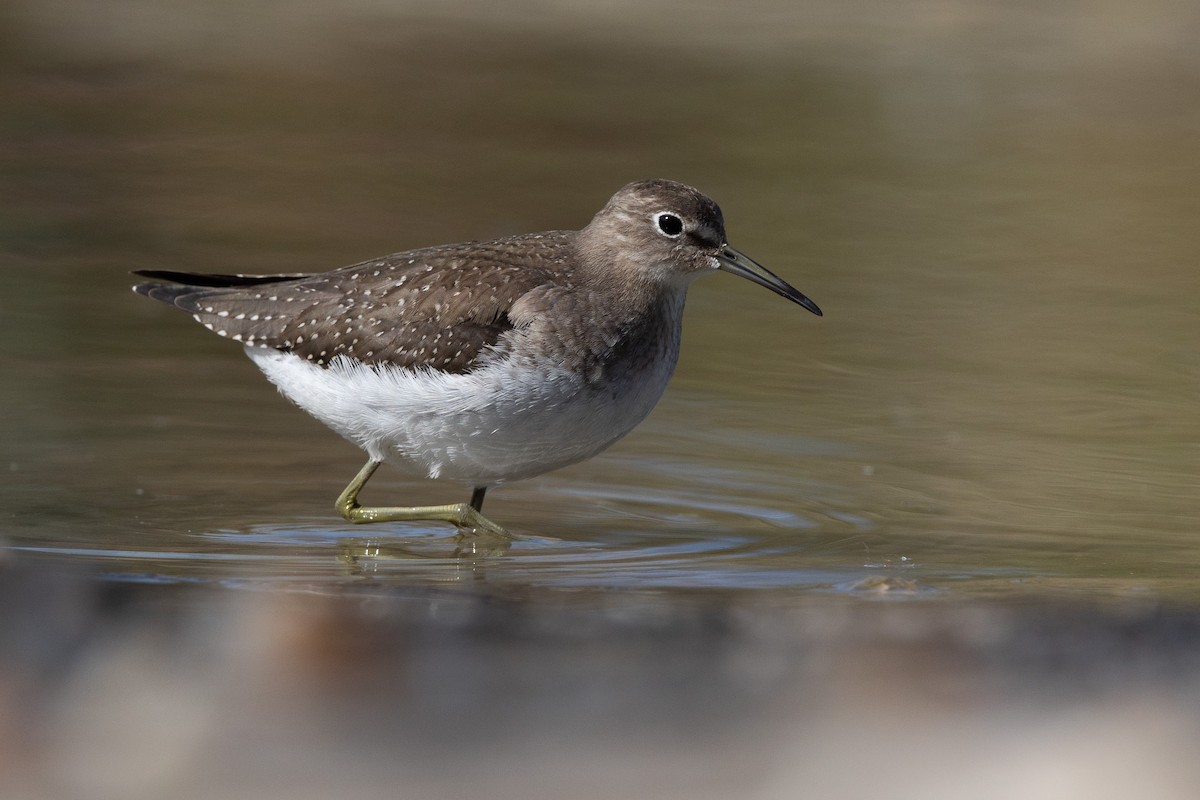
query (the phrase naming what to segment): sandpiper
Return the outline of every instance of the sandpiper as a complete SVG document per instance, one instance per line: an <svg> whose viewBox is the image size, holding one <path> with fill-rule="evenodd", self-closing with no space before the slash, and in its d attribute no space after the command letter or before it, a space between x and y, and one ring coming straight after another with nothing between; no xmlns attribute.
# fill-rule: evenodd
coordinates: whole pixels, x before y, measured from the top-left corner
<svg viewBox="0 0 1200 800"><path fill-rule="evenodd" d="M401 252L321 274L230 275L144 270L134 274L175 284L140 283L134 291L183 309L212 332L242 343L248 355L288 399L367 452L367 463L337 499L336 508L350 522L441 520L465 529L509 536L480 512L487 488L585 460L613 444L643 420L660 398L677 361L685 294L694 279L719 269L747 278L819 315L819 307L793 287L727 243L722 212L713 200L692 187L666 180L644 180L622 187L582 230L546 232ZM385 460L427 477L454 479L474 489L469 503L407 507L362 507L357 500L362 487Z"/></svg>

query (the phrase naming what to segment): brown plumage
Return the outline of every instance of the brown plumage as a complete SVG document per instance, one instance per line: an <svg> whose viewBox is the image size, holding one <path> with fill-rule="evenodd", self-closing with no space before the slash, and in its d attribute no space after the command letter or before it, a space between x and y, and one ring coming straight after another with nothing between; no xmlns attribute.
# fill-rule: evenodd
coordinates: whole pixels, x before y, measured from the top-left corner
<svg viewBox="0 0 1200 800"><path fill-rule="evenodd" d="M340 355L368 364L431 369L452 373L469 372L483 351L514 327L508 313L516 301L538 286L566 283L558 271L570 251L574 232L561 231L518 236L500 240L440 246L399 253L316 275L216 275L150 270L136 271L139 276L182 284L143 283L134 287L136 292L191 312L194 318L218 334L247 344L293 353L323 367Z"/></svg>
<svg viewBox="0 0 1200 800"><path fill-rule="evenodd" d="M480 514L485 488L584 460L614 443L649 413L667 385L678 355L683 305L688 286L699 276L721 270L742 276L820 315L813 301L726 243L723 217L717 203L690 186L654 179L626 185L580 231L557 231L413 250L314 275L214 275L144 270L135 274L176 284L142 283L134 291L182 309L217 334L243 343L252 359L285 396L367 451L369 462L338 499L337 508L351 522L442 518L462 527L504 533ZM381 462L392 459L421 474L464 481L474 489L471 503L445 507L362 508L357 494Z"/></svg>

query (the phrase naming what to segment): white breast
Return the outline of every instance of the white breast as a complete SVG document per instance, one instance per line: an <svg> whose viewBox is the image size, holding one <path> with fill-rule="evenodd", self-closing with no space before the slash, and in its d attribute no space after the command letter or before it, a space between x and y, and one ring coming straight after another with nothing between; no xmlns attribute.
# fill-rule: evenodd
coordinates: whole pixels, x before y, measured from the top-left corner
<svg viewBox="0 0 1200 800"><path fill-rule="evenodd" d="M558 364L537 358L499 359L469 374L454 374L389 367L368 367L341 357L323 369L300 357L270 349L247 346L248 355L285 396L378 460L390 460L426 476L460 480L475 486L487 486L531 476L586 459L604 449L629 432L650 412L666 388L678 354L678 318L670 341L654 343L655 355L595 385Z"/></svg>

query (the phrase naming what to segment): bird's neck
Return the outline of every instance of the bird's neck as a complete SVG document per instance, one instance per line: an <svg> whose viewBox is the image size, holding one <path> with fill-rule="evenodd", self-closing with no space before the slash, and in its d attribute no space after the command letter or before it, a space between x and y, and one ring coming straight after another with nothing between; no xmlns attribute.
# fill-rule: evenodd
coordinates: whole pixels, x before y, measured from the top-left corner
<svg viewBox="0 0 1200 800"><path fill-rule="evenodd" d="M576 264L580 265L576 276L583 290L597 292L632 317L660 313L669 309L680 310L693 276L680 275L665 267L660 269L637 258L638 249L618 240L607 239L592 241L588 235L590 231L586 229L578 233L575 245Z"/></svg>

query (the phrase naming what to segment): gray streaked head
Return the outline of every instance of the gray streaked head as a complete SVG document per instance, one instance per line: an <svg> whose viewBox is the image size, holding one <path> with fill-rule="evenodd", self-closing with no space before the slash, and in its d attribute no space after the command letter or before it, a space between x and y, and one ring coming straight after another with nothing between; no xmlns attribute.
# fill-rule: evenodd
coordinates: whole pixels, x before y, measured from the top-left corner
<svg viewBox="0 0 1200 800"><path fill-rule="evenodd" d="M687 185L662 179L633 182L618 190L580 234L585 259L605 262L623 272L641 272L654 281L666 284L689 283L693 278L716 268L715 259L725 239L723 215L718 205L706 195Z"/></svg>
<svg viewBox="0 0 1200 800"><path fill-rule="evenodd" d="M727 242L722 211L715 201L691 186L663 179L651 179L630 183L618 190L605 206L579 234L581 264L596 273L614 272L627 281L632 275L664 287L683 288L700 275L721 270L744 277L775 292L819 315L821 311L812 301L761 265L730 246Z"/></svg>
<svg viewBox="0 0 1200 800"><path fill-rule="evenodd" d="M647 223L655 236L670 241L687 241L693 244L716 248L725 243L724 217L721 210L715 201L694 188L680 183L661 179L652 179L630 183L618 190L598 216L611 215L635 223Z"/></svg>

